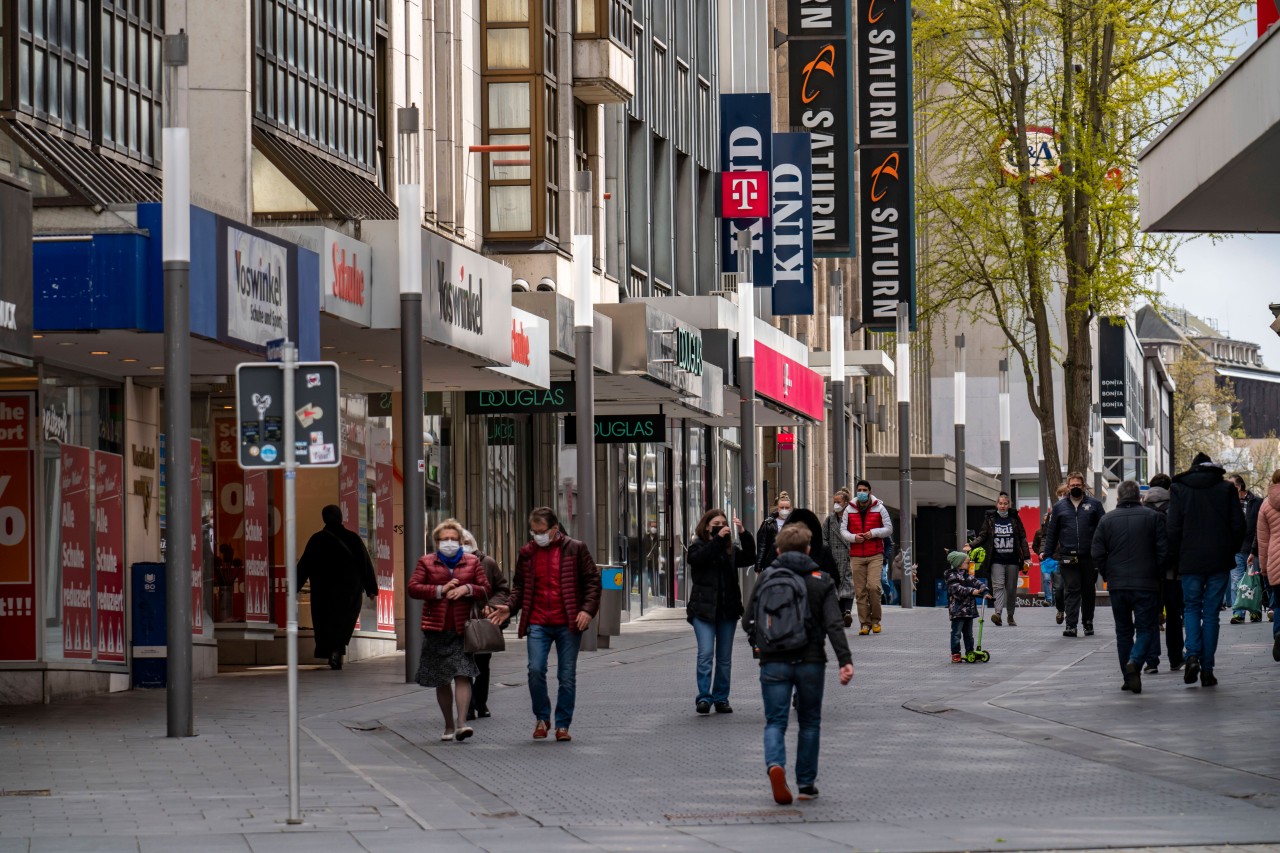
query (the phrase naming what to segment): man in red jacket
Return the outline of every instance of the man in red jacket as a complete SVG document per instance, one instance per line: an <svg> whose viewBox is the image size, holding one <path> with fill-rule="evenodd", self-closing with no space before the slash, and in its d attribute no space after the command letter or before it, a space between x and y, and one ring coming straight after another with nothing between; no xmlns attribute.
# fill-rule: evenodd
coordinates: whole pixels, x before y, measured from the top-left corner
<svg viewBox="0 0 1280 853"><path fill-rule="evenodd" d="M882 616L880 578L884 562L885 540L892 535L893 529L887 508L872 495L870 483L864 479L856 483L854 499L845 509L843 525L840 534L849 547L850 557L849 561L857 603L860 626L859 635L880 634Z"/></svg>
<svg viewBox="0 0 1280 853"><path fill-rule="evenodd" d="M576 665L582 633L587 629L598 610L601 592L600 572L584 543L567 536L561 531L554 510L539 506L528 517L533 541L520 549L507 603L494 607L490 618L496 625L519 613L518 637L527 637L529 686L535 720L534 739L545 739L550 728L551 708L547 685L548 660L552 643L556 646L558 691L555 712L555 737L557 741L569 741L576 694Z"/></svg>

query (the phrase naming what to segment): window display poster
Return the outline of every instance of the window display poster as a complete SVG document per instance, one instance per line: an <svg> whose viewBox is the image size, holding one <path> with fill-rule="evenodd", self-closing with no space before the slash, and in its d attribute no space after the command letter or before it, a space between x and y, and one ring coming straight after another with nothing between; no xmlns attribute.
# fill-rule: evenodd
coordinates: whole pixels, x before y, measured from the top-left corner
<svg viewBox="0 0 1280 853"><path fill-rule="evenodd" d="M60 553L62 580L62 617L64 657L71 659L91 659L94 651L92 628L92 567L90 561L92 542L90 475L90 449L63 444L60 449Z"/></svg>
<svg viewBox="0 0 1280 853"><path fill-rule="evenodd" d="M214 587L217 604L214 610L215 621L245 621L245 507L246 497L242 471L235 461L218 461L213 463L215 504L214 523Z"/></svg>
<svg viewBox="0 0 1280 853"><path fill-rule="evenodd" d="M189 554L191 570L192 602L192 634L199 637L204 631L203 549L201 539L203 529L201 511L201 499L202 447L199 439L190 439L191 523L190 550Z"/></svg>
<svg viewBox="0 0 1280 853"><path fill-rule="evenodd" d="M354 533L360 534L359 472L359 460L353 457L344 455L341 459L339 470L339 505L343 518L343 526Z"/></svg>
<svg viewBox="0 0 1280 853"><path fill-rule="evenodd" d="M94 474L94 548L96 601L98 618L97 658L101 661L123 663L125 659L124 554L123 471L123 456L99 451L93 454Z"/></svg>
<svg viewBox="0 0 1280 853"><path fill-rule="evenodd" d="M245 621L252 623L266 623L270 621L270 597L269 546L268 539L269 517L267 494L267 473L263 471L244 471L243 508L244 554L243 573L244 577Z"/></svg>
<svg viewBox="0 0 1280 853"><path fill-rule="evenodd" d="M380 463L375 466L375 570L378 582L377 631L395 631L394 599L394 569L392 529L394 472L393 465Z"/></svg>
<svg viewBox="0 0 1280 853"><path fill-rule="evenodd" d="M27 449L0 447L0 661L32 661L37 659L37 624L34 573L33 489L32 468L33 452ZM12 405L12 398L0 397L0 442L7 433L4 419L7 406ZM21 397L23 429L24 435L29 398Z"/></svg>

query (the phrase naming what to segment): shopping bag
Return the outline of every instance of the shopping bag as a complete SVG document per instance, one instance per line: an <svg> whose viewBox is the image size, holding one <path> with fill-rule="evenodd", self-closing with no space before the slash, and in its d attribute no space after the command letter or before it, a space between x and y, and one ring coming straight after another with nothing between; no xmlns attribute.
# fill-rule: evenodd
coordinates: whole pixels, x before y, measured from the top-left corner
<svg viewBox="0 0 1280 853"><path fill-rule="evenodd" d="M1261 614L1262 604L1261 583L1259 574L1256 570L1250 569L1245 574L1237 587L1235 598L1232 609L1236 611L1248 611L1253 614Z"/></svg>

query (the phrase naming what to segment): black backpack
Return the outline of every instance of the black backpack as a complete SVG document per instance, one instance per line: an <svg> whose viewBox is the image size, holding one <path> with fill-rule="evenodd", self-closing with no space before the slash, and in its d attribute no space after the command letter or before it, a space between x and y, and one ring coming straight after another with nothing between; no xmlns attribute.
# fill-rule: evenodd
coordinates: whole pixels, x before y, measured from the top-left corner
<svg viewBox="0 0 1280 853"><path fill-rule="evenodd" d="M805 579L788 568L775 566L765 571L755 590L753 611L747 615L752 621L752 636L754 645L762 654L802 650L809 642L807 627L810 617Z"/></svg>

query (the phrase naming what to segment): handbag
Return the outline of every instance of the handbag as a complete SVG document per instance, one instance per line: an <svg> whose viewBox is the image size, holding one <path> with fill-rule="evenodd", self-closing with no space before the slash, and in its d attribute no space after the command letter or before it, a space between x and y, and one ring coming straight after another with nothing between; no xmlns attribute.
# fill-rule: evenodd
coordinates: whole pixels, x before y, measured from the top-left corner
<svg viewBox="0 0 1280 853"><path fill-rule="evenodd" d="M1242 578L1237 587L1232 609L1239 611L1247 611L1254 614L1260 614L1262 609L1262 594L1260 577L1258 571L1251 567Z"/></svg>
<svg viewBox="0 0 1280 853"><path fill-rule="evenodd" d="M471 616L464 627L463 636L463 649L466 654L487 654L505 651L505 639L501 628L482 615L478 606L473 604L471 611Z"/></svg>

